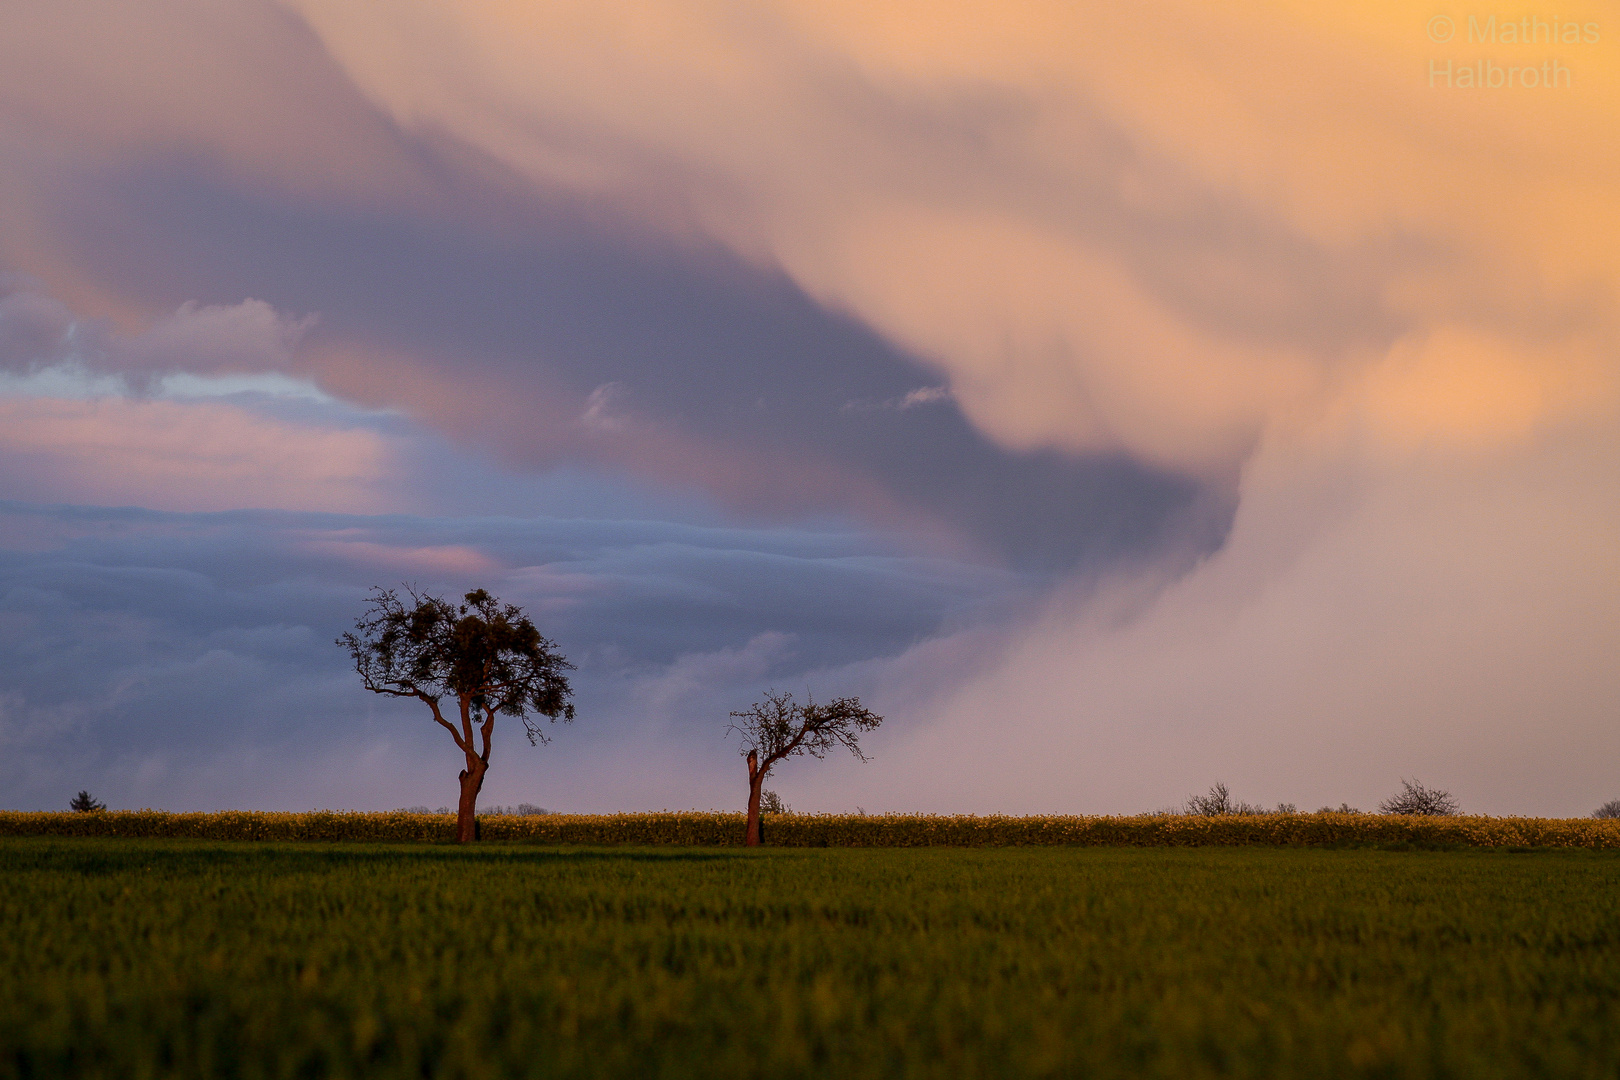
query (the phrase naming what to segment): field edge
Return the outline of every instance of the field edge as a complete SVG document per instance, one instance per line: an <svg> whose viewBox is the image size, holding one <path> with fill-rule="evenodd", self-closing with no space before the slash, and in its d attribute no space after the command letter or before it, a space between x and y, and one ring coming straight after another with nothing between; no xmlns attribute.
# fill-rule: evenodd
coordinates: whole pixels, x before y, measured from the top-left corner
<svg viewBox="0 0 1620 1080"><path fill-rule="evenodd" d="M1219 846L1330 846L1620 849L1620 820L1468 816L1424 817L1326 812L1313 814L1077 816L779 814L764 816L766 845L782 847ZM339 811L287 812L236 811L179 813L152 810L85 812L0 811L0 835L129 838L182 838L239 841L336 841L448 843L454 840L454 815ZM745 819L741 813L687 811L598 815L481 815L479 821L482 840L556 845L740 847Z"/></svg>

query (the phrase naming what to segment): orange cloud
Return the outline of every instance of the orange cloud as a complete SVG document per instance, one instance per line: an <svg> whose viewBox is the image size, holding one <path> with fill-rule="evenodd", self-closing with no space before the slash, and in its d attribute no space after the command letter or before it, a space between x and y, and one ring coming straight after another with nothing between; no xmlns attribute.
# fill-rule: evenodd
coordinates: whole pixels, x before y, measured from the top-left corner
<svg viewBox="0 0 1620 1080"><path fill-rule="evenodd" d="M1388 0L1332 7L1296 0L1123 6L1075 0L688 4L646 2L620 18L583 5L401 3L384 14L354 0L294 0L338 62L400 124L451 131L538 182L582 188L679 234L697 232L790 275L807 291L935 364L969 418L1005 447L1119 450L1189 474L1241 475L1241 507L1225 549L1188 570L1057 608L964 687L947 643L925 646L910 684L940 687L938 701L906 699L916 723L892 797L936 809L1149 809L1224 777L1260 798L1372 803L1405 770L1453 783L1477 809L1579 811L1597 790L1613 748L1616 485L1612 460L1620 350L1620 142L1602 137L1620 121L1620 23L1593 2L1567 5L1561 19L1602 22L1602 40L1563 54L1572 85L1491 93L1430 85L1431 64L1541 62L1515 43L1438 40L1425 12ZM1519 778L1525 768L1581 788L1578 804Z"/></svg>
<svg viewBox="0 0 1620 1080"><path fill-rule="evenodd" d="M486 573L499 567L495 561L473 548L462 545L444 545L405 547L342 537L307 541L302 545L305 549L320 555L337 558L360 565L400 573L425 573L463 575Z"/></svg>
<svg viewBox="0 0 1620 1080"><path fill-rule="evenodd" d="M887 4L779 0L750 6L646 0L626 8L488 0L377 5L341 0L236 5L229 13L190 0L90 6L68 0L26 14L0 44L0 129L9 164L0 174L0 255L61 283L59 293L82 309L130 315L63 266L40 211L62 161L96 168L180 145L247 179L315 197L459 214L390 135L389 121L436 141L458 140L536 182L588 192L677 235L700 235L788 273L812 295L859 318L936 365L970 418L1004 446L1123 451L1187 472L1229 474L1270 426L1312 425L1340 398L1374 391L1343 369L1376 367L1393 344L1453 326L1502 362L1537 368L1564 346L1583 357L1613 355L1620 336L1620 206L1610 196L1620 144L1597 136L1620 120L1620 24L1592 0L1560 8L1559 22L1598 26L1597 40L1558 46L1569 86L1476 92L1431 84L1434 64L1527 65L1536 46L1470 40L1466 12L1444 42L1411 7L1388 0L1332 8L1285 0L1216 6L1184 0L1128 9L1089 0L936 0ZM1583 323L1580 341L1541 342L1548 319ZM1552 398L1537 425L1560 417Z"/></svg>
<svg viewBox="0 0 1620 1080"><path fill-rule="evenodd" d="M1482 343L1480 385L1533 381L1560 345L1525 346L1548 309L1579 309L1590 333L1568 348L1589 357L1616 339L1615 287L1620 283L1620 210L1606 194L1620 168L1620 144L1598 137L1620 114L1620 23L1568 55L1578 86L1483 95L1430 86L1430 60L1527 62L1511 45L1438 42L1408 5L1172 4L1127 8L1093 2L770 3L742 13L731 5L646 2L616 16L586 5L400 3L386 11L350 0L296 0L295 5L357 84L401 124L451 131L529 176L605 195L677 232L697 230L789 273L808 291L938 364L968 415L1005 446L1120 449L1191 473L1235 468L1268 427L1315 424L1340 395L1395 394L1387 409L1411 417L1423 385L1346 377L1345 368L1376 368L1402 325L1420 335L1446 325ZM1464 442L1507 436L1562 415L1553 394L1532 415L1476 409ZM1559 18L1600 23L1608 12L1577 3ZM1338 309L1347 293L1364 290L1360 326ZM1456 400L1436 383L1434 408L1451 411Z"/></svg>
<svg viewBox="0 0 1620 1080"><path fill-rule="evenodd" d="M1360 387L1368 427L1396 450L1426 444L1472 448L1489 448L1527 440L1551 419L1590 422L1612 416L1617 402L1616 368L1581 342L1566 342L1559 348L1518 345L1448 325L1419 340L1401 340L1380 363L1370 369Z"/></svg>
<svg viewBox="0 0 1620 1080"><path fill-rule="evenodd" d="M325 429L278 421L226 403L103 398L90 400L0 396L0 460L5 463L7 497L42 501L144 506L177 511L268 508L373 512L393 507L383 487L393 460L393 449L383 437L369 431Z"/></svg>

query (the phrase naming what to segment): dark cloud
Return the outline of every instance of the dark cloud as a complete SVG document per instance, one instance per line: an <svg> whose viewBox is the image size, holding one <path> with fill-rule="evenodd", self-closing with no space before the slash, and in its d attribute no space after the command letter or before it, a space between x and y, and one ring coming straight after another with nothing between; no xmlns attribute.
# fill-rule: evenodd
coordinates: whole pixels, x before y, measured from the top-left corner
<svg viewBox="0 0 1620 1080"><path fill-rule="evenodd" d="M119 805L241 805L244 797L280 805L412 803L429 797L412 786L436 781L443 752L412 710L365 695L333 640L363 608L368 587L410 581L422 589L452 593L481 583L524 605L576 663L581 721L566 737L573 749L658 741L724 761L717 739L726 710L743 706L769 684L801 685L815 673L902 650L948 625L990 617L1027 596L1027 581L981 567L917 558L847 531L729 529L655 522L542 519L445 519L255 512L198 514L0 503L0 679L0 727L8 807L51 807L85 785ZM379 739L407 758L403 773L345 780L341 771L310 771L312 759L363 756ZM444 553L475 553L488 562L481 572L435 569Z"/></svg>
<svg viewBox="0 0 1620 1080"><path fill-rule="evenodd" d="M68 333L74 321L71 311L64 304L41 293L37 282L21 274L0 272L0 370L23 371L68 360Z"/></svg>
<svg viewBox="0 0 1620 1080"><path fill-rule="evenodd" d="M180 0L143 13L130 6L33 20L37 49L19 54L0 84L0 129L31 153L13 158L6 179L81 291L143 308L156 323L131 343L97 329L98 349L99 364L143 380L168 368L229 371L296 363L334 393L365 404L398 408L523 470L573 463L611 468L657 483L704 488L725 505L764 521L850 511L959 551L965 547L1024 568L1060 570L1140 553L1174 532L1206 547L1222 536L1230 511L1230 486L1198 484L1119 456L1010 452L987 440L949 399L906 410L846 410L849 401L897 401L940 382L940 372L895 349L859 322L814 302L784 274L746 263L714 244L670 237L607 201L563 193L518 177L440 127L404 128L358 90L301 20L277 5L247 4L227 19ZM995 149L1028 115L1030 103L985 91L920 97L814 64L804 77L862 121L861 131L920 179L968 191L1012 167ZM1095 232L1120 218L1121 201L1106 179L1134 154L1130 141L1100 122L1084 139L1096 159L1094 187L1059 198L1054 177L1029 176L1022 185L1039 204L1072 207L1074 229ZM607 131L579 131L599 152L634 165L638 185L678 201L703 179ZM62 307L35 297L19 300L0 350L29 352L64 327ZM75 95L40 96L41 56L55 57ZM132 144L109 133L126 113L154 126ZM154 78L152 63L171 54L210 57ZM1189 245L1165 242L1159 264L1180 265ZM284 358L303 339L299 361Z"/></svg>
<svg viewBox="0 0 1620 1080"><path fill-rule="evenodd" d="M273 305L291 328L314 312L309 373L341 392L409 410L421 420L530 468L591 460L658 476L664 443L616 444L614 428L656 428L701 449L682 477L736 507L776 517L852 510L954 536L1017 565L1058 569L1139 550L1194 514L1219 536L1226 510L1196 484L1143 467L1124 457L1008 452L975 431L949 399L906 410L850 410L849 401L903 400L938 377L858 324L816 305L783 276L751 268L716 250L683 248L604 225L582 205L497 189L467 191L503 228L460 226L244 192L200 171L171 168L129 173L60 203L60 228L78 241L81 263L104 284L162 311L189 300L216 312L250 297ZM438 410L390 379L390 361L426 367L435 385L460 385L489 404ZM358 353L376 358L360 380L343 381L319 357L323 349L346 359Z"/></svg>

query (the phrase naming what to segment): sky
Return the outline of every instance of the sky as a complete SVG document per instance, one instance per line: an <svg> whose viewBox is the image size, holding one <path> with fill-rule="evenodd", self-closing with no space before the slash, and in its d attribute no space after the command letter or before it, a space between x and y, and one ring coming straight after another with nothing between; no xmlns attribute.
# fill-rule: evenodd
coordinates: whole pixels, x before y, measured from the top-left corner
<svg viewBox="0 0 1620 1080"><path fill-rule="evenodd" d="M1620 792L1620 140L1620 5L1585 1L1546 11L1389 3L782 0L539 4L501 0L0 1L0 807L59 810L82 788L117 808L383 809L454 804L459 753L420 705L368 695L335 641L381 585L454 596L480 586L524 607L572 663L579 717L538 748L500 727L482 801L581 812L742 807L747 776L726 718L773 690L861 699L886 719L865 741L871 761L793 759L767 782L799 811L1119 814L1170 808L1219 781L1249 803L1373 807L1409 777L1453 792L1466 812L1576 816Z"/></svg>

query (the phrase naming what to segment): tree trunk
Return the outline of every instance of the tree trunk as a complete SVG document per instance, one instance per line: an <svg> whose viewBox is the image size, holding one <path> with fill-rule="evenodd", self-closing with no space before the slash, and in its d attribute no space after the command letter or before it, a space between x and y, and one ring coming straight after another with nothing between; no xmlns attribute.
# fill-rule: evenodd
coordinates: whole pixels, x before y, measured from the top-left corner
<svg viewBox="0 0 1620 1080"><path fill-rule="evenodd" d="M749 797L747 807L747 824L745 838L745 846L759 846L762 841L760 810L761 791L765 772L759 768L757 756L752 750L747 757L749 776Z"/></svg>
<svg viewBox="0 0 1620 1080"><path fill-rule="evenodd" d="M457 836L458 844L477 840L476 803L488 766L479 762L472 773L464 769L459 775L460 785L460 796L458 805Z"/></svg>

